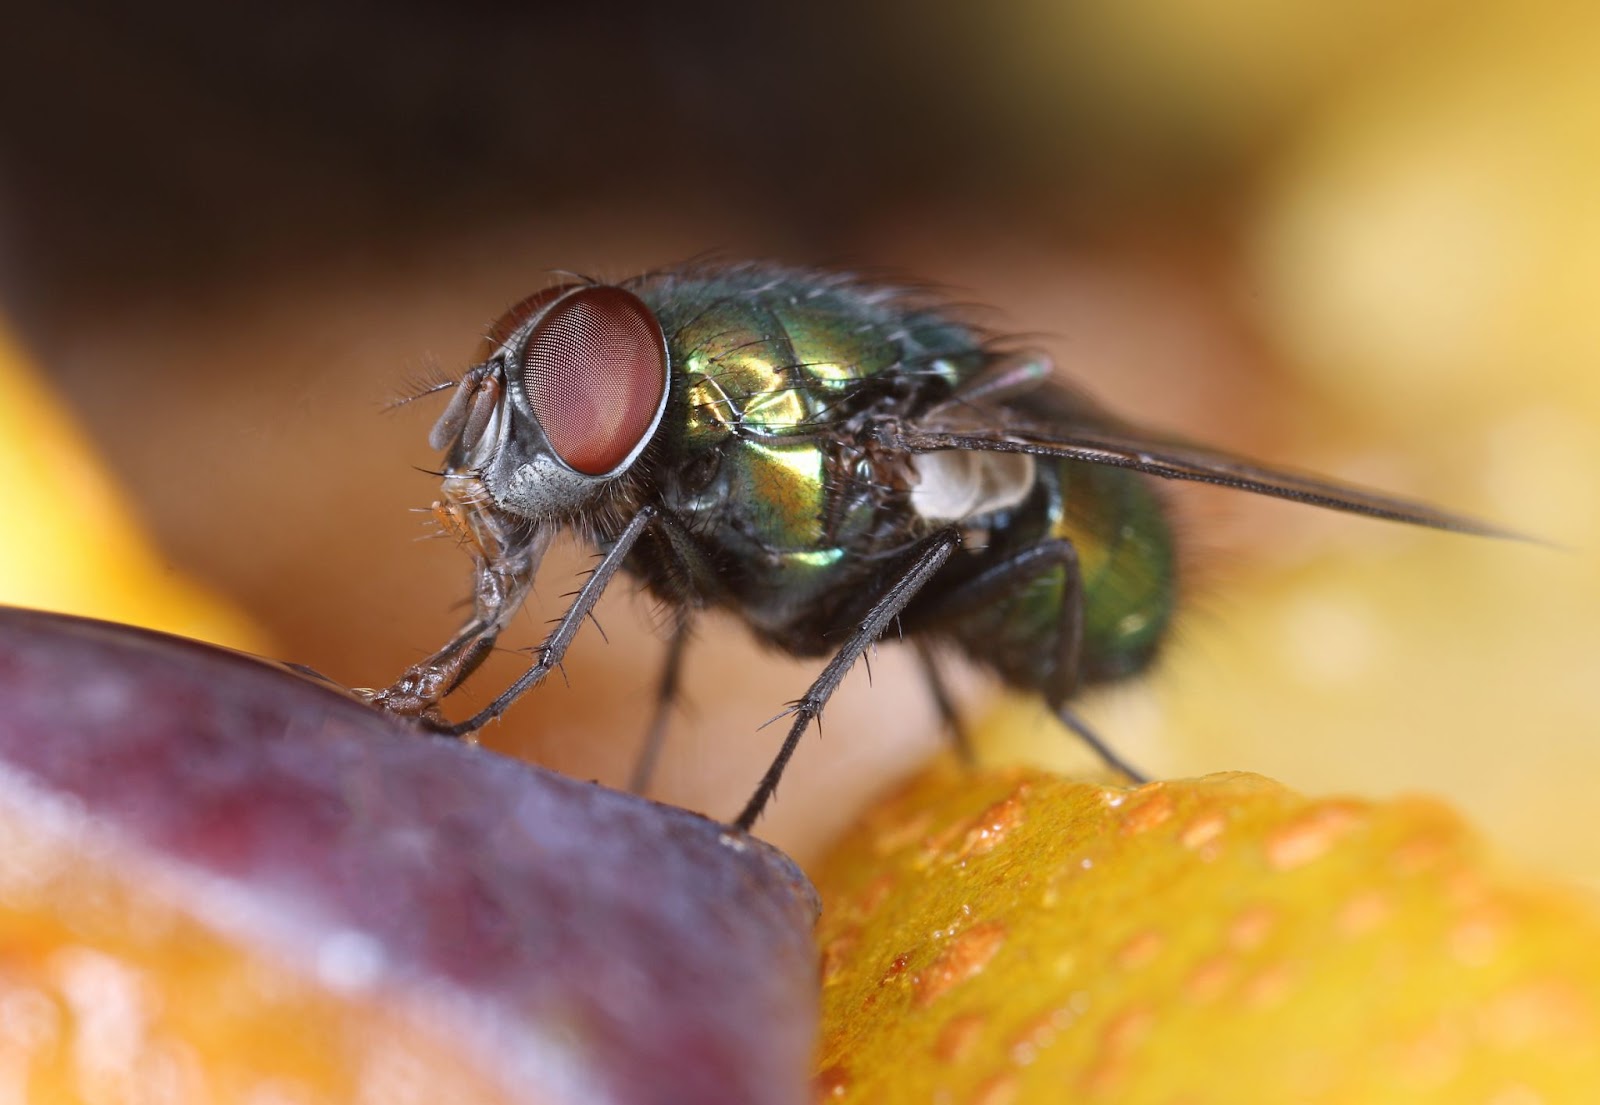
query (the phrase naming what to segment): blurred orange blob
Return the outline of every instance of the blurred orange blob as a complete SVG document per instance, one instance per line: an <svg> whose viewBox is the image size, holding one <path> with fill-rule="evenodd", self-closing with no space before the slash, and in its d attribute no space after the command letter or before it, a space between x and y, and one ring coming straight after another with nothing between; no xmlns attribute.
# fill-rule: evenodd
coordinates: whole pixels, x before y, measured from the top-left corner
<svg viewBox="0 0 1600 1105"><path fill-rule="evenodd" d="M398 1017L377 994L358 997L318 983L313 971L302 975L196 922L164 892L130 884L113 857L105 853L89 861L42 846L35 828L7 818L0 831L18 870L50 876L19 893L15 877L6 879L8 907L0 912L0 942L7 949L0 1056L7 1093L34 1104L161 1100L175 1102L279 1101L307 1105L373 1100L499 1102L508 1100L445 1041Z"/></svg>
<svg viewBox="0 0 1600 1105"><path fill-rule="evenodd" d="M0 603L71 613L128 623L252 651L265 651L265 638L240 612L179 574L159 556L122 500L116 479L107 472L80 430L42 383L0 320L0 483L7 488L9 519L0 549Z"/></svg>

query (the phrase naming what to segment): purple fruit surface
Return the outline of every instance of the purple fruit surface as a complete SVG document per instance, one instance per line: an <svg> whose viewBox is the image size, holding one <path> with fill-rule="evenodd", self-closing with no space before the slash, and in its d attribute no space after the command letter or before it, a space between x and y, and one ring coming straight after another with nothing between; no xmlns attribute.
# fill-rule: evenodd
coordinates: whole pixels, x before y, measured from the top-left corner
<svg viewBox="0 0 1600 1105"><path fill-rule="evenodd" d="M458 1040L513 1100L760 1105L804 1102L815 1024L814 893L798 869L777 851L704 818L421 733L313 680L245 656L134 628L0 607L0 805L8 816L53 820L118 847L129 877L181 888L177 905L228 937L324 983L376 994Z"/></svg>

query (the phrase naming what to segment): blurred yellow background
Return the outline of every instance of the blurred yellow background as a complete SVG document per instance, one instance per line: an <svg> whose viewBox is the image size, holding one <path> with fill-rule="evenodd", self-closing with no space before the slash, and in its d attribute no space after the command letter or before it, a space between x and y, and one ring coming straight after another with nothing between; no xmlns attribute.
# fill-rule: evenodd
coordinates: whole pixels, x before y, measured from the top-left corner
<svg viewBox="0 0 1600 1105"><path fill-rule="evenodd" d="M352 7L307 8L295 33L228 27L193 3L155 5L134 34L117 17L37 13L0 53L7 79L37 90L48 46L70 43L97 77L39 109L0 108L0 289L40 379L6 376L0 404L14 412L41 380L82 428L121 497L58 527L47 503L11 513L3 597L173 626L152 578L178 576L225 597L277 653L353 685L381 684L448 636L467 590L467 561L409 511L432 501L427 404L380 413L411 376L461 367L486 322L561 267L617 277L705 252L893 269L947 284L998 329L1035 335L1067 374L1129 416L1262 458L1428 499L1544 536L1560 549L1453 538L1224 493L1176 495L1190 547L1188 613L1154 676L1088 701L1084 712L1131 759L1158 775L1257 770L1311 793L1444 794L1520 861L1589 881L1600 875L1600 840L1583 812L1600 769L1600 516L1600 310L1600 8L1554 0L1288 6L1247 0L1176 4L1015 2L981 6L880 4L846 14L783 5L756 17L736 5L623 7L617 22L540 10L440 16L401 6L382 27ZM835 698L822 738L809 737L761 833L806 855L940 742L933 713L908 659L889 649ZM648 603L617 588L568 662L568 676L525 701L486 741L574 773L620 783L639 744L660 650ZM814 666L753 655L736 625L704 625L655 793L723 817L737 811L779 738L757 728L812 678ZM56 487L68 474L45 453L75 431L32 421L0 443L12 488ZM988 728L992 752L1081 766L1066 737L1029 707ZM552 558L510 648L534 642L584 561L574 548ZM162 554L155 572L130 572L120 533L141 527ZM88 564L68 596L21 547ZM473 684L463 712L517 669L508 653ZM223 74L204 60L221 36L245 53Z"/></svg>

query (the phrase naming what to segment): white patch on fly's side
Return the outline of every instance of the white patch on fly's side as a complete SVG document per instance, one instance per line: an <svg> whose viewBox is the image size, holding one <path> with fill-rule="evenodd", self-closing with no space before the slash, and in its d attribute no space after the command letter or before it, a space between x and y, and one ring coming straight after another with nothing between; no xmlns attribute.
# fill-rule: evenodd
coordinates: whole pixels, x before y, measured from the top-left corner
<svg viewBox="0 0 1600 1105"><path fill-rule="evenodd" d="M917 479L910 496L913 509L926 520L940 522L961 521L1013 507L1021 502L1032 489L1035 475L1034 457L1026 454L961 450L942 450L914 456L912 462Z"/></svg>

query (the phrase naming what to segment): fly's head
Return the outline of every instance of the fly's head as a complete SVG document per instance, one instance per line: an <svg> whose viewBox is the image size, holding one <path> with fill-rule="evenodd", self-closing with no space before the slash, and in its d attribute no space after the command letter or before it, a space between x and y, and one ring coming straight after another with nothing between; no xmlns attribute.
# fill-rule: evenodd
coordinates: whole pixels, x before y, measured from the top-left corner
<svg viewBox="0 0 1600 1105"><path fill-rule="evenodd" d="M430 445L445 452L448 476L475 478L500 510L537 522L579 519L615 498L660 425L669 395L669 356L661 325L650 309L627 289L603 285L565 285L540 292L512 308L491 331L480 362L467 371L431 433Z"/></svg>

